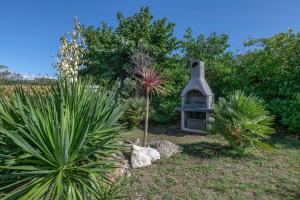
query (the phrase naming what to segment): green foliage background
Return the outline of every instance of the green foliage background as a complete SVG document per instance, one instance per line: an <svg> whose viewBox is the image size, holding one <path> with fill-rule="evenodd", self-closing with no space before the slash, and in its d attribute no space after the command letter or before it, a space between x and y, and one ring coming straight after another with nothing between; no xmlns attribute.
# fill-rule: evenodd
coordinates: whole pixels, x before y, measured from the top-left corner
<svg viewBox="0 0 300 200"><path fill-rule="evenodd" d="M155 67L168 81L165 86L169 92L164 97L153 97L151 104L152 108L151 121L159 123L169 123L176 122L179 118L179 113L174 112L174 108L180 104L180 93L189 79L188 59L197 58L205 62L206 70L206 77L217 99L224 96L234 90L241 90L248 94L253 94L263 99L266 103L269 111L276 116L277 125L295 133L299 132L300 127L300 33L289 30L284 33L280 33L268 38L253 39L245 42L244 46L246 50L242 52L236 53L231 50L227 35L214 33L207 35L202 34L195 36L189 27L182 39L174 36L175 23L171 22L167 18L156 19L147 6L132 16L126 17L121 13L117 13L118 25L113 27L104 22L100 27L84 27L83 33L88 51L86 59L86 69L82 70L80 74L95 76L101 82L105 82L114 87L119 87L120 95L126 98L134 95L133 88L124 87L124 81L132 78L128 70L134 67L129 56L137 50L138 43L143 43L156 62Z"/></svg>

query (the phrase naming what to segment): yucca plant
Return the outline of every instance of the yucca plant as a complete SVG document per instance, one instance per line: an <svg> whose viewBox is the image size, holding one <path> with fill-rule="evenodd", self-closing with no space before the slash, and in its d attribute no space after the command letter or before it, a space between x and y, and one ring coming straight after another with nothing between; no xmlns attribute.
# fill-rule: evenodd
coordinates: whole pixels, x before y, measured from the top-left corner
<svg viewBox="0 0 300 200"><path fill-rule="evenodd" d="M140 84L144 89L146 94L146 99L145 120L144 134L143 141L143 146L146 146L147 142L148 126L149 113L150 101L150 94L162 95L166 92L165 87L164 89L163 85L166 81L165 80L154 68L150 67L140 67L136 68L136 77Z"/></svg>
<svg viewBox="0 0 300 200"><path fill-rule="evenodd" d="M229 143L232 147L237 148L244 148L249 146L256 147L268 147L262 140L269 138L270 134L274 133L274 130L271 126L273 122L273 118L267 110L265 105L263 101L259 98L252 95L246 96L242 91L236 91L231 93L225 98L220 98L218 102L215 106L215 120L212 125L212 131L216 133L221 134Z"/></svg>
<svg viewBox="0 0 300 200"><path fill-rule="evenodd" d="M103 192L102 188L103 182L109 184L105 175L115 164L107 158L118 149L118 137L120 127L116 124L122 113L122 107L115 99L114 94L92 86L90 81L83 81L69 82L60 80L57 84L52 86L47 95L37 92L30 96L26 95L21 87L15 90L10 101L0 98L0 133L3 140L2 147L6 147L6 155L1 155L1 172L0 179L2 199L20 199L29 200L52 199L101 199Z"/></svg>

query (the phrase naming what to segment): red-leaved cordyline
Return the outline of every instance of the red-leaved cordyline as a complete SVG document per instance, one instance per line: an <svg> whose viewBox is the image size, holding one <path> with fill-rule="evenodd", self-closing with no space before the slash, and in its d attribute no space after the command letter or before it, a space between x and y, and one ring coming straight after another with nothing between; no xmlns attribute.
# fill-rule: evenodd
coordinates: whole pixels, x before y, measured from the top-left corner
<svg viewBox="0 0 300 200"><path fill-rule="evenodd" d="M149 112L150 98L150 94L163 95L166 91L163 85L166 81L156 70L151 67L140 67L135 69L135 75L137 80L139 81L141 86L145 89L146 95L146 110L145 115L146 113L145 120L144 135L143 142L143 146L146 146L147 144L148 124Z"/></svg>

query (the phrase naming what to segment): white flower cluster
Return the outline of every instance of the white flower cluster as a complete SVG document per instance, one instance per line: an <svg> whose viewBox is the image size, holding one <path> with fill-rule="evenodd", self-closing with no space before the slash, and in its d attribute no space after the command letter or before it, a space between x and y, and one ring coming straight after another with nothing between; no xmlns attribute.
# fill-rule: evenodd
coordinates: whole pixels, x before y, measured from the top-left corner
<svg viewBox="0 0 300 200"><path fill-rule="evenodd" d="M58 69L60 76L60 78L66 79L72 81L76 81L78 76L78 71L83 64L83 60L85 52L84 43L81 33L81 27L75 18L74 23L74 30L73 32L68 34L61 39L62 46L60 47L60 51L58 55L57 56L57 61L56 68Z"/></svg>

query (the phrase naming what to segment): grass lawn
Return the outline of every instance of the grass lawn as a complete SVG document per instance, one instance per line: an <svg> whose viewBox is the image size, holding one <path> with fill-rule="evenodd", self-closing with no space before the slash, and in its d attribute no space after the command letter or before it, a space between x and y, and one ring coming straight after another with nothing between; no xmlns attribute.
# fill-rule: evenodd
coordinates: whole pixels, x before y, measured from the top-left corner
<svg viewBox="0 0 300 200"><path fill-rule="evenodd" d="M300 141L284 138L276 138L272 139L272 143L276 149L272 152L257 152L244 157L239 157L238 154L226 149L226 144L221 138L211 135L202 136L198 135L186 135L179 131L157 128L151 130L149 136L149 141L160 140L166 139L181 145L184 151L181 154L169 159L163 159L148 167L143 169L136 169L132 170L132 176L125 181L123 193L129 199L219 199L300 199ZM137 138L142 138L142 131L132 131L125 134L128 139L133 140Z"/></svg>

